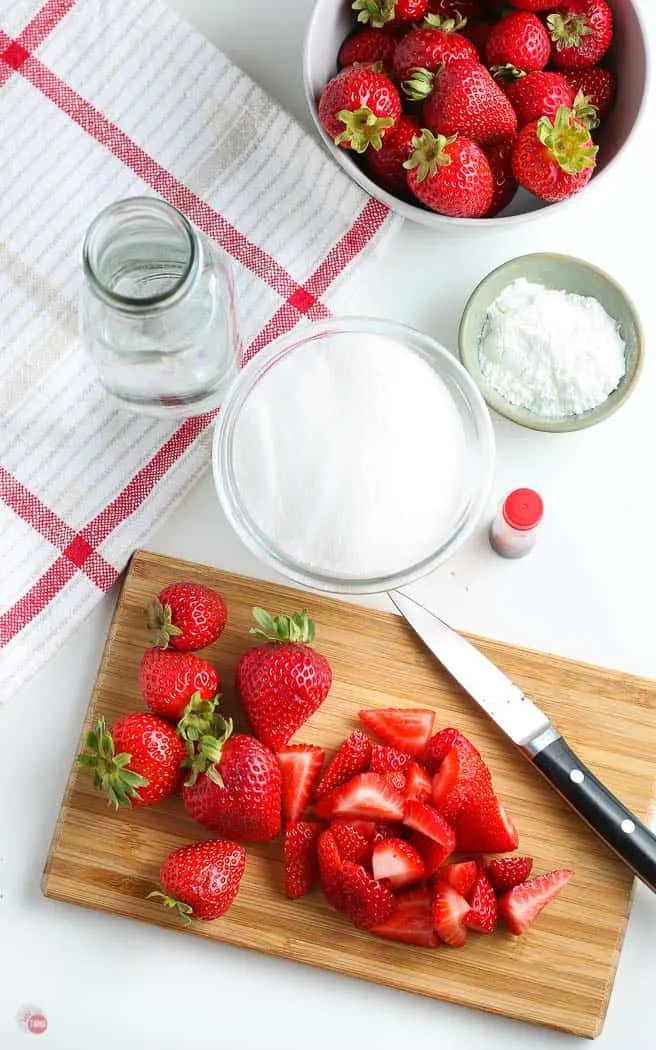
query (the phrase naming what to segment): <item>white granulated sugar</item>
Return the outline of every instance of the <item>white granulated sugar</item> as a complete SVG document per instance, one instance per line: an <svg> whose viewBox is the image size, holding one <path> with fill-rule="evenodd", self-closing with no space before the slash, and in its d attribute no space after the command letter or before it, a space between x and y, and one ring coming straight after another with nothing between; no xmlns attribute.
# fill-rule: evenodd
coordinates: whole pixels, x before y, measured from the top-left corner
<svg viewBox="0 0 656 1050"><path fill-rule="evenodd" d="M492 303L486 315L479 346L479 360L482 374L490 385L509 403L523 407L545 419L553 419L580 414L601 404L618 385L626 370L625 347L617 322L607 314L597 299L546 288L521 278L508 285Z"/></svg>
<svg viewBox="0 0 656 1050"><path fill-rule="evenodd" d="M373 334L343 334L320 343L306 343L263 375L241 413L234 434L234 476L245 507L255 523L273 545L296 562L317 572L349 578L370 578L402 571L432 553L448 534L463 507L462 479L466 458L465 435L461 420L447 387L428 364L398 342Z"/></svg>

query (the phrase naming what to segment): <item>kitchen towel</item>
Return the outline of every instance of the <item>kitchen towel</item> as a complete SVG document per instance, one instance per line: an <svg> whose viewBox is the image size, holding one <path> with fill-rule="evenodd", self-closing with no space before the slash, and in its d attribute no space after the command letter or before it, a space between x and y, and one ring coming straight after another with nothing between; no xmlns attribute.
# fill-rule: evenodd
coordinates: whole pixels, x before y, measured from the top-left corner
<svg viewBox="0 0 656 1050"><path fill-rule="evenodd" d="M96 381L77 337L78 250L91 219L112 200L139 194L157 194L174 205L232 256L242 337L248 357L304 320L329 316L331 297L342 278L374 253L396 222L384 206L362 193L309 135L221 53L157 0L0 0L0 553L0 698L5 698L52 655L114 583L132 552L179 502L208 464L210 415L173 424L132 414L113 405Z"/></svg>

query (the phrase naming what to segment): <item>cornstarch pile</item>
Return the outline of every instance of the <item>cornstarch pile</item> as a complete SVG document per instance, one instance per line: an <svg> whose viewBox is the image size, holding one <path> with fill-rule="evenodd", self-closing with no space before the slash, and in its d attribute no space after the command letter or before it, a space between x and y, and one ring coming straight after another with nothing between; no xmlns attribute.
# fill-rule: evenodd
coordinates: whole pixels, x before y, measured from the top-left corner
<svg viewBox="0 0 656 1050"><path fill-rule="evenodd" d="M320 343L309 343L294 350L261 378L242 411L233 436L235 480L245 507L255 524L281 553L315 572L353 578L369 578L401 571L430 555L446 537L462 509L461 480L467 457L463 426L448 389L429 364L401 344L379 335L342 333Z"/></svg>
<svg viewBox="0 0 656 1050"><path fill-rule="evenodd" d="M524 407L544 419L554 419L583 413L603 403L617 387L626 371L625 346L617 322L609 316L595 298L549 289L521 278L508 285L492 303L485 318L479 346L479 360L482 374L499 395L512 404Z"/></svg>

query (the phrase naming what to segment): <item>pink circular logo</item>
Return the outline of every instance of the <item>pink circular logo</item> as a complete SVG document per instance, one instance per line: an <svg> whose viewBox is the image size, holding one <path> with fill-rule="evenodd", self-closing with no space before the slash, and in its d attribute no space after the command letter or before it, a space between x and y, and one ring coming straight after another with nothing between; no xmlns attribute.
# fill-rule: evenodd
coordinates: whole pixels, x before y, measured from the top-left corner
<svg viewBox="0 0 656 1050"><path fill-rule="evenodd" d="M31 1014L27 1019L27 1028L30 1033L35 1034L41 1034L47 1030L47 1018L42 1014Z"/></svg>

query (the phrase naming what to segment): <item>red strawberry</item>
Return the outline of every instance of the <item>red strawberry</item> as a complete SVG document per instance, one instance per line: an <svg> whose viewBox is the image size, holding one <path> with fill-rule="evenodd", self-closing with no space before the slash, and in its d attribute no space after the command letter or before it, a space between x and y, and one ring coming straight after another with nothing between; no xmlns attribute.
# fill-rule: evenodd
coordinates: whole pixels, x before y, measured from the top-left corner
<svg viewBox="0 0 656 1050"><path fill-rule="evenodd" d="M95 729L88 732L85 739L85 751L77 756L77 763L92 771L94 788L107 796L108 800L115 808L149 806L161 801L177 792L183 780L183 764L187 757L187 750L176 730L166 721L149 713L138 712L122 716L108 732L103 716L99 718Z"/></svg>
<svg viewBox="0 0 656 1050"><path fill-rule="evenodd" d="M284 874L286 895L292 899L300 898L311 890L317 877L317 861L316 857L317 841L322 828L319 824L313 822L298 821L287 824L284 839Z"/></svg>
<svg viewBox="0 0 656 1050"><path fill-rule="evenodd" d="M232 904L238 892L245 868L246 854L243 847L233 842L218 840L208 840L179 848L169 855L160 868L160 882L162 890L148 894L149 898L159 898L164 906L175 908L185 924L190 924L192 919L211 921L223 915Z"/></svg>
<svg viewBox="0 0 656 1050"><path fill-rule="evenodd" d="M572 870L562 869L532 878L508 891L498 900L499 914L503 917L510 932L516 935L524 933L544 908L562 889L574 874Z"/></svg>
<svg viewBox="0 0 656 1050"><path fill-rule="evenodd" d="M485 49L486 64L491 67L510 64L527 72L543 69L548 63L551 52L551 40L543 23L536 15L529 12L517 11L509 14L494 25L489 34Z"/></svg>
<svg viewBox="0 0 656 1050"><path fill-rule="evenodd" d="M467 900L448 884L438 884L433 903L433 920L435 929L441 941L452 947L460 947L464 945L467 937L467 929L465 921L470 909Z"/></svg>
<svg viewBox="0 0 656 1050"><path fill-rule="evenodd" d="M563 69L579 69L593 66L600 61L610 46L613 38L613 18L611 9L606 0L567 0L559 6L557 11L547 17L547 24L552 42L551 58L554 65Z"/></svg>
<svg viewBox="0 0 656 1050"><path fill-rule="evenodd" d="M405 804L405 810L403 820L404 825L418 832L425 837L434 841L441 847L442 853L440 864L453 852L456 842L455 834L452 828L434 808L426 803L415 800L408 800ZM431 866L434 870L435 855L433 852Z"/></svg>
<svg viewBox="0 0 656 1050"><path fill-rule="evenodd" d="M531 72L524 77L516 70L518 76L505 84L505 92L516 113L520 127L543 116L553 120L561 106L569 108L573 106L576 93L563 75L552 71Z"/></svg>
<svg viewBox="0 0 656 1050"><path fill-rule="evenodd" d="M221 739L203 737L199 753L193 760L191 780L183 787L183 802L188 813L202 825L223 836L238 841L259 841L273 839L279 834L281 823L281 773L275 754L257 739L243 734L229 735L232 725L221 720L225 728Z"/></svg>
<svg viewBox="0 0 656 1050"><path fill-rule="evenodd" d="M356 729L344 742L340 747L326 769L316 789L316 798L322 798L349 780L355 775L368 769L372 753L372 746L368 737L360 729Z"/></svg>
<svg viewBox="0 0 656 1050"><path fill-rule="evenodd" d="M261 609L254 609L254 615L259 626L250 632L268 641L245 652L239 659L235 674L236 691L256 736L275 752L286 745L291 737L318 708L325 699L332 685L332 673L328 661L311 646L315 634L314 624L305 610L292 616L281 615L274 618Z"/></svg>
<svg viewBox="0 0 656 1050"><path fill-rule="evenodd" d="M358 822L351 823L344 820L336 820L331 822L330 829L334 837L342 861L349 860L367 867L371 863L373 830L373 825L371 825L371 835L365 834L358 826Z"/></svg>
<svg viewBox="0 0 656 1050"><path fill-rule="evenodd" d="M597 66L589 68L564 71L563 75L571 86L577 95L580 91L588 103L596 108L599 121L603 120L607 115L614 101L616 90L616 78L613 72L606 68Z"/></svg>
<svg viewBox="0 0 656 1050"><path fill-rule="evenodd" d="M559 109L553 124L546 116L523 127L518 135L513 154L513 173L518 183L538 197L548 202L556 202L564 199L579 191L589 182L596 164L596 154L599 147L594 146L587 127L574 117L571 111L563 107Z"/></svg>
<svg viewBox="0 0 656 1050"><path fill-rule="evenodd" d="M292 822L300 820L309 802L321 771L325 756L323 749L314 745L296 744L282 749L277 753L277 757L281 773L282 809L285 820Z"/></svg>
<svg viewBox="0 0 656 1050"><path fill-rule="evenodd" d="M431 78L427 79L419 94L411 89L409 82L413 80L413 74L418 70L434 74L445 64L461 59L478 61L478 53L474 44L465 37L444 27L423 26L412 30L397 44L394 54L392 70L395 81L402 85L408 97L418 100L426 97L432 84Z"/></svg>
<svg viewBox="0 0 656 1050"><path fill-rule="evenodd" d="M360 710L358 714L364 723L385 743L414 756L420 755L424 750L431 731L435 714L434 710L418 709L401 709L389 708L383 709Z"/></svg>
<svg viewBox="0 0 656 1050"><path fill-rule="evenodd" d="M371 772L401 772L405 773L413 762L412 756L408 753L391 746L385 745L373 744L371 751L371 759L369 768Z"/></svg>
<svg viewBox="0 0 656 1050"><path fill-rule="evenodd" d="M471 25L467 25L462 31L462 35L466 37L475 46L479 56L484 57L486 43L494 23L486 21L481 21Z"/></svg>
<svg viewBox="0 0 656 1050"><path fill-rule="evenodd" d="M405 796L405 791L407 782L404 774L399 772L388 772L381 774L385 781L385 782L401 794Z"/></svg>
<svg viewBox="0 0 656 1050"><path fill-rule="evenodd" d="M454 822L459 813L466 808L472 808L492 793L491 775L481 757L458 745L451 750L443 760L432 781L432 802L448 822Z"/></svg>
<svg viewBox="0 0 656 1050"><path fill-rule="evenodd" d="M341 875L341 888L344 902L342 909L357 928L366 929L385 923L394 912L395 900L391 890L375 879L360 865L347 861L342 864Z"/></svg>
<svg viewBox="0 0 656 1050"><path fill-rule="evenodd" d="M496 929L498 918L498 911L497 900L492 886L484 872L479 871L469 897L470 910L465 919L465 924L470 928L485 934L492 934Z"/></svg>
<svg viewBox="0 0 656 1050"><path fill-rule="evenodd" d="M368 150L365 155L364 164L366 171L375 182L389 192L398 195L408 195L407 177L403 165L413 152L415 138L420 135L419 123L414 116L403 114L394 128L385 136L380 150L376 151Z"/></svg>
<svg viewBox="0 0 656 1050"><path fill-rule="evenodd" d="M169 646L175 650L188 651L198 650L213 643L221 634L227 621L227 609L223 598L208 586L190 582L180 582L165 587L147 607L148 628L157 631L155 643L165 649Z"/></svg>
<svg viewBox="0 0 656 1050"><path fill-rule="evenodd" d="M512 200L517 190L517 184L512 171L512 161L515 139L512 138L488 147L484 151L493 176L493 198L485 217L490 218L495 216L502 212Z"/></svg>
<svg viewBox="0 0 656 1050"><path fill-rule="evenodd" d="M403 796L386 783L382 774L370 773L362 773L354 777L344 785L336 789L331 795L324 797L315 808L315 812L321 817L381 821L399 821L403 818L404 806Z"/></svg>
<svg viewBox="0 0 656 1050"><path fill-rule="evenodd" d="M475 21L483 16L485 3L480 0L429 0L429 8L431 13L443 16L457 18L459 15L469 23Z"/></svg>
<svg viewBox="0 0 656 1050"><path fill-rule="evenodd" d="M432 877L441 867L446 856L446 851L442 844L415 831L411 831L408 841L421 855L425 865L427 878Z"/></svg>
<svg viewBox="0 0 656 1050"><path fill-rule="evenodd" d="M468 898L479 872L479 868L476 862L472 860L452 863L444 866L437 871L437 881L452 886L461 896Z"/></svg>
<svg viewBox="0 0 656 1050"><path fill-rule="evenodd" d="M420 801L426 801L430 799L432 787L431 778L425 769L418 763L413 761L408 768L406 775L406 787L404 793L405 799L416 799Z"/></svg>
<svg viewBox="0 0 656 1050"><path fill-rule="evenodd" d="M451 136L458 134L483 146L490 145L513 136L517 129L517 118L509 100L488 71L478 63L463 60L451 62L436 78L434 90L424 103L423 124L435 135Z"/></svg>
<svg viewBox="0 0 656 1050"><path fill-rule="evenodd" d="M496 797L492 793L485 799L479 800L471 807L460 812L455 825L457 849L462 852L487 853L496 853L512 851L518 847L518 833L513 823Z"/></svg>
<svg viewBox="0 0 656 1050"><path fill-rule="evenodd" d="M552 9L558 4L552 0L508 0L515 8L533 12L544 11Z"/></svg>
<svg viewBox="0 0 656 1050"><path fill-rule="evenodd" d="M165 650L156 647L145 651L142 658L140 668L140 686L143 699L152 712L177 723L182 717L188 703L196 693L200 699L208 700L214 698L219 691L220 685L216 670L209 662L191 653Z"/></svg>
<svg viewBox="0 0 656 1050"><path fill-rule="evenodd" d="M319 115L322 126L335 143L345 149L351 149L358 153L364 153L370 145L373 149L380 149L384 137L388 130L396 125L401 114L401 102L394 84L385 74L374 69L356 65L347 67L330 80L324 89L319 102Z"/></svg>
<svg viewBox="0 0 656 1050"><path fill-rule="evenodd" d="M420 21L426 14L428 10L428 0L353 0L351 7L357 14L357 22L368 23L373 27L380 28L390 23L394 24L410 21Z"/></svg>
<svg viewBox="0 0 656 1050"><path fill-rule="evenodd" d="M370 932L376 935L408 944L434 948L439 943L434 929L431 890L424 888L415 888L398 895L395 901L395 909L387 921L371 928Z"/></svg>
<svg viewBox="0 0 656 1050"><path fill-rule="evenodd" d="M342 872L342 862L334 835L331 831L327 830L320 833L317 844L317 863L321 888L328 903L337 910L342 910L344 903L341 878Z"/></svg>
<svg viewBox="0 0 656 1050"><path fill-rule="evenodd" d="M396 890L413 883L422 881L426 876L426 869L421 855L414 847L404 840L396 838L391 838L375 845L372 855L372 869L375 880L386 880L392 890Z"/></svg>
<svg viewBox="0 0 656 1050"><path fill-rule="evenodd" d="M355 64L381 63L385 71L391 70L397 40L393 31L388 28L380 29L366 28L352 34L343 42L338 55L338 67L343 68Z"/></svg>
<svg viewBox="0 0 656 1050"><path fill-rule="evenodd" d="M439 731L430 738L421 760L423 765L427 768L428 772L433 775L438 771L439 765L449 752L454 748L480 756L479 750L458 730L450 727Z"/></svg>
<svg viewBox="0 0 656 1050"><path fill-rule="evenodd" d="M533 858L529 856L514 856L495 859L488 864L486 868L487 875L495 890L499 894L503 893L526 880L530 874L533 864Z"/></svg>
<svg viewBox="0 0 656 1050"><path fill-rule="evenodd" d="M373 845L386 840L390 838L397 837L402 833L402 828L398 823L394 823L387 821L378 821L373 823L373 828L372 841Z"/></svg>

